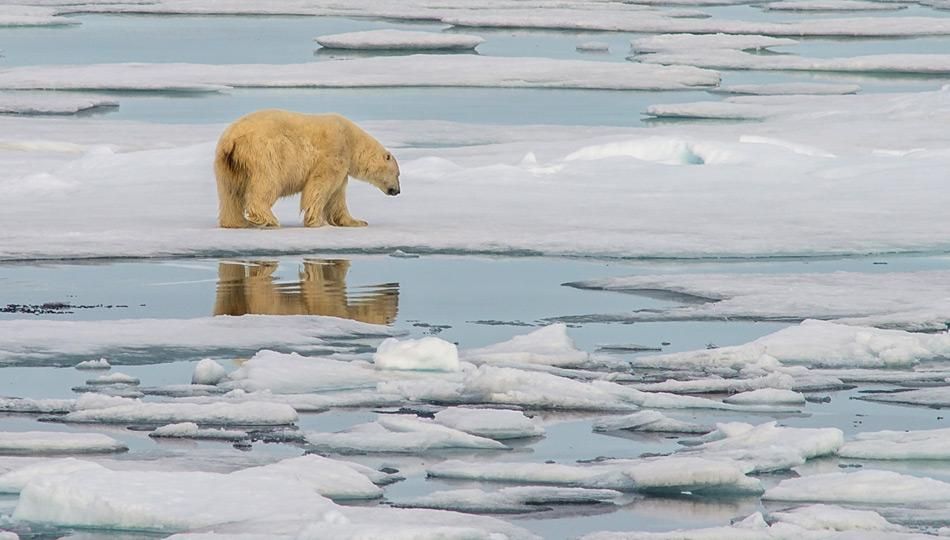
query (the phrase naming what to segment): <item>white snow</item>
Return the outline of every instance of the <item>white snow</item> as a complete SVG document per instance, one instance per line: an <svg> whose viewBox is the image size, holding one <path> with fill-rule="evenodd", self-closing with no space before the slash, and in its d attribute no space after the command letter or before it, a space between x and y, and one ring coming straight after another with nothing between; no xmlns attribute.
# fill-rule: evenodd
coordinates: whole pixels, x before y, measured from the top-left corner
<svg viewBox="0 0 950 540"><path fill-rule="evenodd" d="M198 362L195 366L192 377L192 384L201 385L216 385L227 378L227 372L224 367L214 360L206 358Z"/></svg>
<svg viewBox="0 0 950 540"><path fill-rule="evenodd" d="M72 363L68 357L92 355L105 352L147 356L150 349L163 347L204 350L227 349L257 349L269 346L292 347L298 350L317 349L325 343L324 338L390 335L394 332L387 327L328 317L306 316L270 316L247 315L240 317L221 316L191 319L128 319L100 321L27 320L0 320L0 363Z"/></svg>
<svg viewBox="0 0 950 540"><path fill-rule="evenodd" d="M793 55L761 55L735 50L698 50L662 52L637 57L638 61L652 64L693 66L710 69L831 72L916 74L925 74L938 75L950 73L950 54L886 54L833 58L810 58Z"/></svg>
<svg viewBox="0 0 950 540"><path fill-rule="evenodd" d="M544 428L537 422L527 417L521 411L498 409L451 407L436 413L434 419L436 423L474 435L498 440L513 439L539 436L544 434Z"/></svg>
<svg viewBox="0 0 950 540"><path fill-rule="evenodd" d="M800 393L785 389L763 388L746 392L742 392L725 398L723 402L738 404L805 404L805 397Z"/></svg>
<svg viewBox="0 0 950 540"><path fill-rule="evenodd" d="M488 438L473 435L435 423L416 419L412 417L389 417L383 416L373 423L361 424L341 432L331 433L310 432L306 434L307 441L316 448L325 451L355 453L411 453L450 449L504 450L509 448L503 444Z"/></svg>
<svg viewBox="0 0 950 540"><path fill-rule="evenodd" d="M777 360L782 363L824 367L862 367L895 368L911 366L921 361L950 357L950 334L924 334L847 325L807 319L799 325L789 327L742 345L635 358L630 361L636 365L657 367L680 368L703 366L716 366L741 370L748 365L761 363L765 369L769 369L768 364Z"/></svg>
<svg viewBox="0 0 950 540"><path fill-rule="evenodd" d="M369 362L357 361L348 362L325 356L307 357L294 353L286 354L262 349L228 376L230 381L222 385L226 387L236 387L250 392L266 390L278 394L293 394L374 388L377 382L384 380L386 376L396 376L376 369Z"/></svg>
<svg viewBox="0 0 950 540"><path fill-rule="evenodd" d="M77 369L97 370L104 369L102 370L110 369L111 365L106 358L101 358L97 360L92 360L84 361L80 362L74 366L76 370Z"/></svg>
<svg viewBox="0 0 950 540"><path fill-rule="evenodd" d="M908 8L905 4L874 1L854 0L783 0L763 5L763 9L773 11L791 11L814 12L843 11L895 11Z"/></svg>
<svg viewBox="0 0 950 540"><path fill-rule="evenodd" d="M249 437L247 433L243 431L219 429L201 429L196 423L190 422L183 422L181 423L169 424L157 428L149 433L149 437L162 438L208 439L211 440L224 440L231 441L248 439Z"/></svg>
<svg viewBox="0 0 950 540"><path fill-rule="evenodd" d="M104 375L102 375L86 381L86 384L93 385L109 385L118 384L137 385L141 382L138 378L119 372L114 372Z"/></svg>
<svg viewBox="0 0 950 540"><path fill-rule="evenodd" d="M0 412L27 413L56 413L69 412L75 404L75 400L69 399L43 399L21 398L6 398L0 397Z"/></svg>
<svg viewBox="0 0 950 540"><path fill-rule="evenodd" d="M783 480L776 486L767 490L763 497L768 500L845 503L888 504L919 504L931 502L950 502L950 484L938 480L901 474L889 471L868 470L850 473L836 472Z"/></svg>
<svg viewBox="0 0 950 540"><path fill-rule="evenodd" d="M593 421L593 431L603 431L626 430L650 432L661 432L705 434L711 432L713 428L672 418L658 411L644 410L629 415L605 417Z"/></svg>
<svg viewBox="0 0 950 540"><path fill-rule="evenodd" d="M717 85L719 78L716 72L688 67L670 67L628 63L615 63L539 58L487 57L475 55L421 55L359 58L342 61L296 64L213 65L170 63L146 64L98 64L16 67L0 71L0 89L21 90L140 90L217 89L224 87L261 88L425 87L429 86L605 89L620 90L666 90Z"/></svg>
<svg viewBox="0 0 950 540"><path fill-rule="evenodd" d="M95 433L50 432L42 431L12 432L4 431L0 433L0 454L66 454L122 452L128 449L126 445L106 435Z"/></svg>
<svg viewBox="0 0 950 540"><path fill-rule="evenodd" d="M458 350L456 345L436 337L425 337L420 339L406 339L402 340L391 338L384 340L378 347L376 352L373 356L373 362L378 368L386 370L417 370L440 371L459 371L459 359Z"/></svg>
<svg viewBox="0 0 950 540"><path fill-rule="evenodd" d="M950 429L940 429L913 431L887 431L860 433L841 447L838 451L838 456L857 459L903 460L939 460L950 459Z"/></svg>
<svg viewBox="0 0 950 540"><path fill-rule="evenodd" d="M0 27L60 26L81 24L79 20L58 16L57 10L45 7L25 5L11 5L5 4L2 13L0 13Z"/></svg>
<svg viewBox="0 0 950 540"><path fill-rule="evenodd" d="M934 407L950 407L950 387L946 386L938 386L940 387L923 388L894 393L868 394L863 394L858 398L864 400L887 403L896 403L925 406Z"/></svg>
<svg viewBox="0 0 950 540"><path fill-rule="evenodd" d="M609 52L609 43L597 41L590 41L586 42L578 43L575 47L577 51L584 52Z"/></svg>
<svg viewBox="0 0 950 540"><path fill-rule="evenodd" d="M258 402L228 403L219 402L207 404L134 402L132 403L73 411L58 419L68 423L138 423L161 424L188 422L211 425L282 425L293 424L297 419L297 414L293 408L283 404Z"/></svg>
<svg viewBox="0 0 950 540"><path fill-rule="evenodd" d="M526 334L518 335L507 341L480 348L462 350L462 358L467 361L478 363L506 363L539 364L566 367L585 365L590 358L589 354L578 349L568 334L566 324L559 323L543 327Z"/></svg>
<svg viewBox="0 0 950 540"><path fill-rule="evenodd" d="M723 85L710 91L714 93L742 95L836 95L855 94L861 90L860 85L848 84L818 83L774 83L770 84L747 84Z"/></svg>
<svg viewBox="0 0 950 540"><path fill-rule="evenodd" d="M803 464L809 459L834 454L844 441L842 431L836 428L802 428L780 427L773 421L754 426L740 422L718 424L716 431L704 437L708 442L690 449L683 453L687 455L695 453L705 458L731 460L745 464L750 471L763 472L782 470Z"/></svg>
<svg viewBox="0 0 950 540"><path fill-rule="evenodd" d="M520 486L502 488L496 491L486 491L479 489L466 489L438 491L422 496L395 503L399 507L428 508L480 513L532 512L546 509L544 505L567 504L592 504L610 502L620 497L621 493L615 490L553 487L549 486Z"/></svg>
<svg viewBox="0 0 950 540"><path fill-rule="evenodd" d="M323 496L336 500L363 499L372 499L382 496L383 491L373 483L371 479L362 472L368 467L357 464L310 454L295 458L286 459L272 464L235 471L229 475L240 478L245 477L249 478L260 477L275 478L282 477L306 483Z"/></svg>
<svg viewBox="0 0 950 540"><path fill-rule="evenodd" d="M19 493L25 485L34 479L49 475L69 474L76 471L87 470L101 471L106 469L102 466L93 462L72 458L64 458L60 459L46 460L16 468L0 475L0 493Z"/></svg>
<svg viewBox="0 0 950 540"><path fill-rule="evenodd" d="M798 45L798 41L786 38L778 38L761 35L732 35L720 33L716 34L667 34L644 37L631 40L631 46L634 51L642 53L659 52L668 52L706 50L759 50L774 47Z"/></svg>
<svg viewBox="0 0 950 540"><path fill-rule="evenodd" d="M379 50L412 50L416 51L431 50L472 50L485 41L477 36L452 33L426 32L385 29L319 36L314 40L323 47L336 49Z"/></svg>
<svg viewBox="0 0 950 540"><path fill-rule="evenodd" d="M939 271L869 273L853 272L825 272L790 274L690 274L646 275L600 279L569 284L578 287L635 293L639 290L660 291L696 297L698 301L670 308L624 315L629 321L726 319L787 320L816 318L839 319L853 325L894 327L917 331L945 330L950 319L950 272ZM831 325L811 324L802 326L800 331L831 332L848 330ZM906 335L885 333L881 336Z"/></svg>
<svg viewBox="0 0 950 540"><path fill-rule="evenodd" d="M0 92L0 114L41 115L68 115L99 108L109 108L118 106L118 101L113 98L83 94L26 92Z"/></svg>

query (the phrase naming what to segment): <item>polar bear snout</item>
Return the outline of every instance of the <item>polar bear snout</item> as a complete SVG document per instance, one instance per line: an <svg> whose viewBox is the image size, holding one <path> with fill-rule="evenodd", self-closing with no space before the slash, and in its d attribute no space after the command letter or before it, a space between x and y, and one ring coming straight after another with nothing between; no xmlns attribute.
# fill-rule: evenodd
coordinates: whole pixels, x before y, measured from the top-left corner
<svg viewBox="0 0 950 540"><path fill-rule="evenodd" d="M399 195L400 191L400 187L391 187L393 188L389 188L386 192L386 194L390 196L394 196Z"/></svg>

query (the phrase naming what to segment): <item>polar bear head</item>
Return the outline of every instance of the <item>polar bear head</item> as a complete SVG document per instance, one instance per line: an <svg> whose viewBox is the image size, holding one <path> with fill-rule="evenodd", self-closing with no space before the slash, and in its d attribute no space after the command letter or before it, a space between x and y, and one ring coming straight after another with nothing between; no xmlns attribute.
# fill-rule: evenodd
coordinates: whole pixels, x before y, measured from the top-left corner
<svg viewBox="0 0 950 540"><path fill-rule="evenodd" d="M366 181L375 186L388 195L393 196L400 194L400 170L396 158L384 147L378 145L362 155L360 161L360 171L359 178Z"/></svg>

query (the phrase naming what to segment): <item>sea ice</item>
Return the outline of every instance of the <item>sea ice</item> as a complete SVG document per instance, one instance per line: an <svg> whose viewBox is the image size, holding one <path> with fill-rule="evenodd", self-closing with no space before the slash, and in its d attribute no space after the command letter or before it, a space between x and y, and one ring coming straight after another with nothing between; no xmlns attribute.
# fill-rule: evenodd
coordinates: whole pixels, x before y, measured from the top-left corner
<svg viewBox="0 0 950 540"><path fill-rule="evenodd" d="M80 94L60 93L25 92L0 92L0 114L41 115L70 115L85 111L101 108L110 108L118 106L118 101L113 98ZM0 16L0 26L2 26L2 16Z"/></svg>
<svg viewBox="0 0 950 540"><path fill-rule="evenodd" d="M587 504L610 503L623 495L616 490L539 486L519 486L503 488L496 491L486 491L479 489L464 489L434 492L423 496L395 503L397 507L441 509L475 513L512 513L535 512L549 509L549 505L564 504Z"/></svg>
<svg viewBox="0 0 950 540"><path fill-rule="evenodd" d="M135 385L139 384L140 380L127 374L119 372L114 372L106 375L102 375L86 381L86 384L91 385L112 385L116 384Z"/></svg>
<svg viewBox="0 0 950 540"><path fill-rule="evenodd" d="M97 360L92 360L84 361L80 362L74 366L76 370L77 369L83 370L84 369L89 370L110 369L111 365L106 358L101 358Z"/></svg>
<svg viewBox="0 0 950 540"><path fill-rule="evenodd" d="M93 453L107 453L122 452L128 449L126 445L106 435L97 433L80 433L58 432L28 431L30 432L0 432L0 454L70 454Z"/></svg>
<svg viewBox="0 0 950 540"><path fill-rule="evenodd" d="M900 474L891 471L869 470L862 470L854 473L836 472L783 480L776 486L767 490L763 497L768 500L816 502L878 504L919 504L931 502L950 502L950 484L934 479Z"/></svg>
<svg viewBox="0 0 950 540"><path fill-rule="evenodd" d="M774 404L778 405L797 404L805 404L805 397L800 393L785 389L765 388L745 392L742 392L725 398L723 401L727 403L742 404Z"/></svg>
<svg viewBox="0 0 950 540"><path fill-rule="evenodd" d="M716 72L690 67L670 67L640 64L539 58L487 57L472 55L421 55L357 58L344 61L297 64L217 65L162 63L154 64L98 64L20 67L9 68L0 73L0 89L17 90L212 90L224 88L294 88L423 87L427 86L606 89L617 90L670 90L717 85L720 79Z"/></svg>
<svg viewBox="0 0 950 540"><path fill-rule="evenodd" d="M232 477L263 478L286 478L305 483L323 496L336 500L371 499L381 497L384 492L363 472L367 467L357 464L310 454L295 458L286 459L272 464L240 470L230 473ZM369 470L377 475L381 473Z"/></svg>
<svg viewBox="0 0 950 540"><path fill-rule="evenodd" d="M800 428L780 427L773 421L754 426L743 423L731 423L719 424L716 431L704 437L709 441L681 453L689 454L694 453L709 459L725 459L746 464L751 472L767 472L788 469L802 464L809 459L834 454L844 442L842 431L836 428Z"/></svg>
<svg viewBox="0 0 950 540"><path fill-rule="evenodd" d="M105 467L95 463L74 458L62 458L64 459L45 460L11 470L0 475L0 493L19 493L27 483L36 478L51 475L67 474L83 470L106 471Z"/></svg>
<svg viewBox="0 0 950 540"><path fill-rule="evenodd" d="M596 41L591 41L587 42L578 43L575 47L577 51L584 52L609 52L609 43Z"/></svg>
<svg viewBox="0 0 950 540"><path fill-rule="evenodd" d="M216 385L227 378L227 372L224 367L214 360L206 358L198 362L195 366L192 377L192 385Z"/></svg>
<svg viewBox="0 0 950 540"><path fill-rule="evenodd" d="M391 338L384 340L378 347L376 353L372 356L374 365L384 370L459 371L459 357L457 345L435 337L425 337L420 339L406 339L402 340Z"/></svg>
<svg viewBox="0 0 950 540"><path fill-rule="evenodd" d="M860 433L851 440L845 443L838 451L838 456L857 459L904 460L941 460L950 459L950 428L914 431L887 431Z"/></svg>
<svg viewBox="0 0 950 540"><path fill-rule="evenodd" d="M950 73L950 55L940 54L887 54L832 58L809 58L792 55L759 55L742 51L722 50L698 50L667 52L661 52L637 57L638 61L651 64L692 66L710 69L801 71L820 72L884 73L906 74L928 74L937 75Z"/></svg>
<svg viewBox="0 0 950 540"><path fill-rule="evenodd" d="M631 40L631 49L638 53L691 51L702 50L759 50L773 47L798 45L798 41L786 38L778 38L761 35L733 35L719 33L715 34L667 34L644 37Z"/></svg>
<svg viewBox="0 0 950 540"><path fill-rule="evenodd" d="M540 328L529 333L516 336L507 341L480 348L462 350L462 356L464 360L476 363L509 363L540 364L563 367L584 366L590 359L590 355L578 349L568 334L566 324L559 323Z"/></svg>
<svg viewBox="0 0 950 540"><path fill-rule="evenodd" d="M474 435L499 440L533 437L544 435L544 429L539 423L525 416L521 411L500 409L451 407L436 413L434 419L436 423Z"/></svg>
<svg viewBox="0 0 950 540"><path fill-rule="evenodd" d="M201 429L196 423L190 422L181 422L183 423L170 424L159 427L149 433L149 437L159 438L203 439L233 441L245 440L249 438L248 432L243 431L219 429Z"/></svg>
<svg viewBox="0 0 950 540"><path fill-rule="evenodd" d="M381 417L374 423L361 424L340 432L332 433L310 432L306 434L307 442L319 450L334 452L357 453L411 453L451 449L508 450L507 446L497 441L487 438L473 435L432 422L428 422L410 417Z"/></svg>
<svg viewBox="0 0 950 540"><path fill-rule="evenodd" d="M809 530L822 530L845 531L853 530L866 531L900 531L902 527L892 524L876 512L867 510L859 510L824 504L815 504L794 508L779 512L772 512L769 517L777 522L790 524Z"/></svg>
<svg viewBox="0 0 950 540"><path fill-rule="evenodd" d="M741 95L759 95L763 96L778 95L842 95L858 93L861 89L860 85L846 84L820 83L774 83L772 84L749 84L723 85L709 91L715 93Z"/></svg>
<svg viewBox="0 0 950 540"><path fill-rule="evenodd" d="M906 5L899 3L857 0L783 0L763 5L763 9L771 11L827 12L832 11L852 12L863 11L894 11L906 9Z"/></svg>
<svg viewBox="0 0 950 540"><path fill-rule="evenodd" d="M658 411L644 410L629 415L605 417L593 421L593 431L606 431L625 430L651 432L689 433L702 434L709 433L713 428L672 418Z"/></svg>
<svg viewBox="0 0 950 540"><path fill-rule="evenodd" d="M74 410L56 420L69 423L127 423L162 424L189 422L205 425L289 425L297 421L297 413L293 408L283 404L258 402L228 403L221 402L209 404L135 402L98 408Z"/></svg>
<svg viewBox="0 0 950 540"><path fill-rule="evenodd" d="M407 31L390 29L355 32L321 36L314 40L323 47L335 49L380 50L405 50L416 51L439 50L472 50L485 41L477 36L453 33Z"/></svg>
<svg viewBox="0 0 950 540"><path fill-rule="evenodd" d="M892 393L869 393L860 395L857 399L886 403L895 403L933 407L939 408L950 407L950 386L938 386L940 387L923 388Z"/></svg>

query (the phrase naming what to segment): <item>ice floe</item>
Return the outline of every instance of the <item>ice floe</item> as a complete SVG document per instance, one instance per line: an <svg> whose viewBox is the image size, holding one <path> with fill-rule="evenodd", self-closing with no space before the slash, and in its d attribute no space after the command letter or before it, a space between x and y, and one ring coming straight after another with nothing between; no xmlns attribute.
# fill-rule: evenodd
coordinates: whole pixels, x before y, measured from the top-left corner
<svg viewBox="0 0 950 540"><path fill-rule="evenodd" d="M459 357L457 345L435 337L425 337L420 339L406 339L402 340L391 338L384 340L378 347L376 352L373 356L373 364L381 369L390 370L459 371Z"/></svg>
<svg viewBox="0 0 950 540"><path fill-rule="evenodd" d="M596 41L590 41L586 42L578 43L575 48L577 51L584 52L609 52L609 43Z"/></svg>
<svg viewBox="0 0 950 540"><path fill-rule="evenodd" d="M324 48L343 49L374 50L409 50L414 51L437 50L472 50L485 41L481 37L455 33L423 32L386 29L346 33L320 36L314 40Z"/></svg>
<svg viewBox="0 0 950 540"><path fill-rule="evenodd" d="M115 384L134 385L138 385L140 380L127 374L119 372L114 372L106 375L102 375L86 381L86 384L91 385L111 385Z"/></svg>
<svg viewBox="0 0 950 540"><path fill-rule="evenodd" d="M100 108L118 107L118 101L113 98L79 94L57 93L19 92L0 92L0 114L41 115L69 115ZM2 18L0 18L0 26L2 26Z"/></svg>
<svg viewBox="0 0 950 540"><path fill-rule="evenodd" d="M101 359L95 360L82 361L75 365L75 369L86 370L106 370L111 368L111 365L106 358L99 358Z"/></svg>
<svg viewBox="0 0 950 540"><path fill-rule="evenodd" d="M916 389L891 393L869 393L860 395L857 399L886 403L893 403L924 406L941 408L946 407L950 407L950 386L939 386L937 387Z"/></svg>
<svg viewBox="0 0 950 540"><path fill-rule="evenodd" d="M98 408L77 409L55 419L68 423L116 423L165 424L187 422L192 422L203 425L289 425L297 421L297 413L293 408L283 404L258 402L228 403L220 402L207 404L181 403L132 402Z"/></svg>
<svg viewBox="0 0 950 540"><path fill-rule="evenodd" d="M889 471L869 470L850 473L837 472L787 479L782 481L776 486L767 490L763 497L768 500L811 502L884 504L915 504L950 501L950 484L935 479L906 475Z"/></svg>
<svg viewBox="0 0 950 540"><path fill-rule="evenodd" d="M633 51L642 53L708 50L759 50L774 47L798 45L798 41L787 38L779 38L761 35L732 35L720 33L716 34L665 34L638 38L631 40L631 47Z"/></svg>
<svg viewBox="0 0 950 540"><path fill-rule="evenodd" d="M658 276L635 276L599 279L567 284L574 287L634 293L640 291L669 293L674 301L678 296L692 300L674 307L620 315L618 319L632 321L734 319L774 320L841 319L849 324L923 331L946 330L950 315L950 285L950 272L937 271L871 273L845 272L785 274L684 274ZM802 331L848 332L835 327L812 323L802 326Z"/></svg>
<svg viewBox="0 0 950 540"><path fill-rule="evenodd" d="M842 431L836 428L794 428L777 426L775 421L756 426L738 422L718 424L717 430L703 437L707 442L689 449L685 454L694 453L708 459L722 459L743 464L748 467L747 472L766 472L786 469L803 464L806 460L828 455L833 455L844 442Z"/></svg>
<svg viewBox="0 0 950 540"><path fill-rule="evenodd" d="M153 90L245 88L423 87L427 86L606 89L619 90L668 90L717 85L720 79L716 72L690 67L533 58L485 57L474 55L419 55L356 59L301 64L215 65L161 63L157 64L100 64L20 67L0 71L0 89L23 90Z"/></svg>
<svg viewBox="0 0 950 540"><path fill-rule="evenodd" d="M523 412L515 410L475 408L451 407L438 412L433 416L436 423L474 435L499 440L533 437L543 435L544 429L539 423L525 416Z"/></svg>
<svg viewBox="0 0 950 540"><path fill-rule="evenodd" d="M739 393L728 397L722 400L727 403L742 404L805 404L805 397L800 393L789 390L769 388L763 388L755 390Z"/></svg>
<svg viewBox="0 0 950 540"><path fill-rule="evenodd" d="M192 381L192 385L215 385L224 380L227 376L227 372L224 367L214 360L205 358L198 362L193 370Z"/></svg>
<svg viewBox="0 0 950 540"><path fill-rule="evenodd" d="M106 435L95 433L79 433L36 431L26 432L0 432L0 454L22 454L26 455L43 454L64 454L107 453L122 452L128 449L126 445Z"/></svg>
<svg viewBox="0 0 950 540"><path fill-rule="evenodd" d="M385 478L383 474L362 465L315 455L306 455L301 457L286 459L272 464L239 470L229 474L235 477L283 477L305 482L322 495L335 500L370 499L381 497L383 492L371 479L375 478L379 480Z"/></svg>
<svg viewBox="0 0 950 540"><path fill-rule="evenodd" d="M269 316L248 315L240 317L223 316L192 319L131 319L100 321L16 320L0 320L0 364L20 363L52 365L71 365L83 357L108 351L113 362L118 362L118 355L125 356L124 363L144 363L158 349L205 351L258 349L269 346L292 347L297 350L319 350L325 343L324 338L392 335L394 331L387 327L328 317L304 316Z"/></svg>
<svg viewBox="0 0 950 540"><path fill-rule="evenodd" d="M480 348L463 350L462 355L463 360L479 363L541 364L561 367L584 366L590 359L590 355L584 351L579 350L568 334L566 324L559 323L544 327L526 334L516 336L507 341Z"/></svg>
<svg viewBox="0 0 950 540"><path fill-rule="evenodd" d="M399 507L441 509L477 513L521 513L548 510L550 505L565 504L588 504L611 503L623 495L619 491L604 489L572 488L542 486L520 486L503 488L496 491L486 491L479 489L467 489L439 491L423 496L395 503Z"/></svg>
<svg viewBox="0 0 950 540"><path fill-rule="evenodd" d="M73 25L80 24L80 21L70 18L59 16L58 10L51 8L42 6L20 5L12 5L6 4L0 16L0 27L56 26Z"/></svg>
<svg viewBox="0 0 950 540"><path fill-rule="evenodd" d="M773 83L771 84L747 84L723 85L710 91L716 93L742 95L836 95L855 94L861 90L860 85L824 83Z"/></svg>
<svg viewBox="0 0 950 540"><path fill-rule="evenodd" d="M593 421L593 431L608 431L625 430L651 432L684 433L703 434L711 432L714 428L680 420L670 417L658 411L644 410L629 415L605 417Z"/></svg>
<svg viewBox="0 0 950 540"><path fill-rule="evenodd" d="M234 441L245 440L249 438L248 433L244 431L209 428L205 429L200 428L196 423L190 422L183 422L181 423L169 424L157 428L149 433L149 437L158 438L201 439L214 440Z"/></svg>
<svg viewBox="0 0 950 540"><path fill-rule="evenodd" d="M100 471L106 469L102 466L93 462L72 458L64 458L60 459L44 460L20 467L15 468L0 475L0 493L19 493L27 483L36 478L49 475L67 474L78 471L86 470Z"/></svg>
<svg viewBox="0 0 950 540"><path fill-rule="evenodd" d="M901 460L939 460L950 459L950 429L935 429L916 431L887 431L860 433L841 447L838 451L838 456L857 459Z"/></svg>
<svg viewBox="0 0 950 540"><path fill-rule="evenodd" d="M710 69L802 71L819 72L884 73L927 74L938 75L950 73L950 55L942 54L887 54L834 58L809 58L792 55L762 55L734 50L689 50L691 51L662 52L638 56L637 61L654 64L693 66Z"/></svg>
<svg viewBox="0 0 950 540"><path fill-rule="evenodd" d="M331 433L310 432L306 434L306 441L317 449L323 451L346 453L410 453L454 449L507 450L507 446L493 439L477 436L432 422L428 422L410 417L381 417L376 422L357 425L341 432Z"/></svg>
<svg viewBox="0 0 950 540"><path fill-rule="evenodd" d="M828 12L833 11L851 12L864 11L894 11L906 9L906 5L901 3L857 0L782 0L784 1L771 2L763 6L764 9L772 11Z"/></svg>

